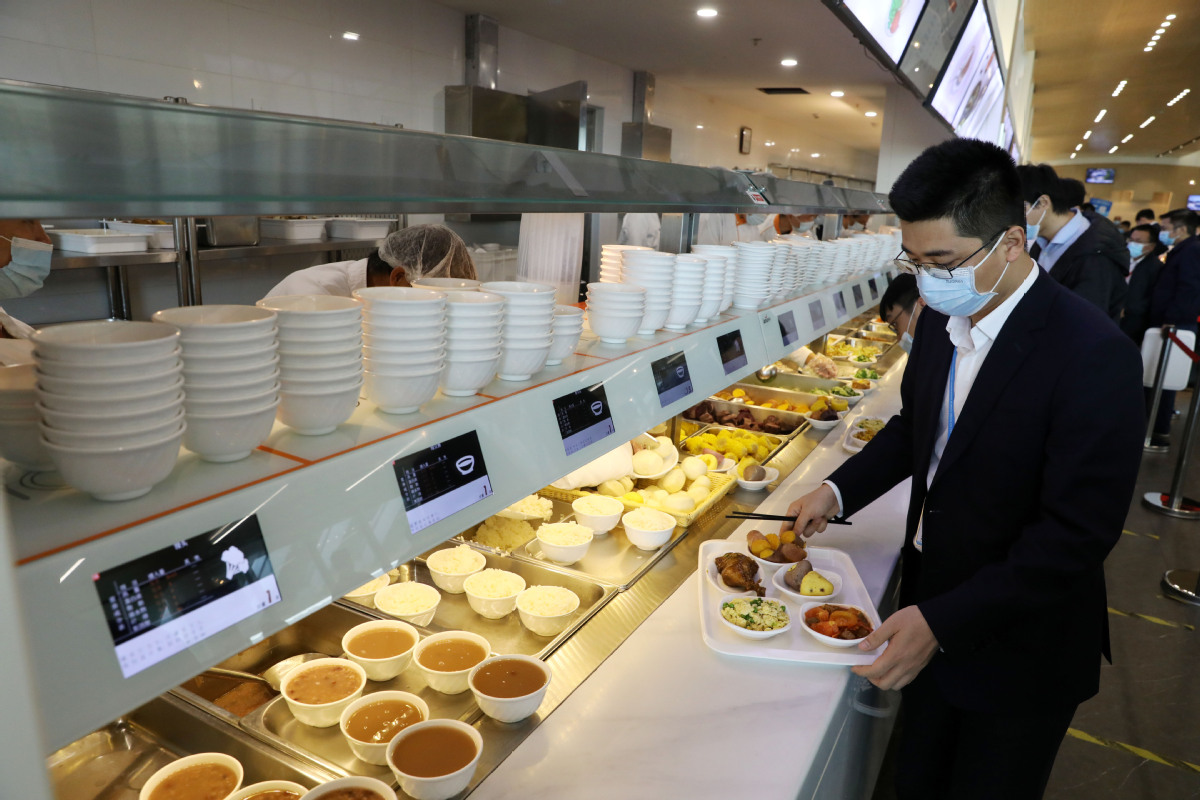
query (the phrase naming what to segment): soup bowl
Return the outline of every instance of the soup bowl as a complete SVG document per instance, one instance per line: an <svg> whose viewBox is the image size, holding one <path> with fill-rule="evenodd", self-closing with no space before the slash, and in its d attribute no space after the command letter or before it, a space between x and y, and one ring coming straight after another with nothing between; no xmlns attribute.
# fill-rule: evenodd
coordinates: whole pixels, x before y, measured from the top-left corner
<svg viewBox="0 0 1200 800"><path fill-rule="evenodd" d="M403 730L392 740L387 749L387 761L402 790L416 800L447 800L466 789L475 773L483 748L482 737L473 727L457 720L439 719L419 723ZM446 728L459 731L467 737L474 746L474 754L466 764L445 774L428 776L411 774L397 767L397 753L405 747L405 742L421 736L430 728Z"/></svg>
<svg viewBox="0 0 1200 800"><path fill-rule="evenodd" d="M350 734L348 726L351 717L359 710L374 703L389 701L398 701L407 703L415 707L420 714L422 722L430 719L430 711L426 702L416 695L405 691L386 690L368 694L351 703L342 713L339 724L340 729L350 748L358 758L369 764L380 765L388 764L387 752L391 738L383 742L368 742L360 740Z"/></svg>
<svg viewBox="0 0 1200 800"><path fill-rule="evenodd" d="M429 647L440 642L457 639L469 641L481 647L484 653L484 661L491 653L491 646L487 639L475 633L464 631L447 631L428 636L419 643L414 650L414 654L417 666L432 689L447 694L460 694L468 690L468 675L478 662L460 670L448 671L433 669L423 663L422 656Z"/></svg>
<svg viewBox="0 0 1200 800"><path fill-rule="evenodd" d="M532 716L540 706L547 692L552 675L550 667L539 659L525 655L515 654L488 658L469 672L468 684L481 710L488 716L500 722L515 723ZM490 666L503 661L513 661L525 663L542 674L541 685L532 691L514 696L500 696L494 687L479 685L480 672Z"/></svg>
<svg viewBox="0 0 1200 800"><path fill-rule="evenodd" d="M338 725L343 711L363 694L367 679L365 670L358 664L352 660L340 658L320 658L306 663L299 667L288 672L281 681L280 690L289 709L297 720L307 725L322 728ZM329 668L335 666L348 668L358 676L357 687L347 695L327 702L313 703L299 701L293 698L291 692L297 679L316 670Z"/></svg>

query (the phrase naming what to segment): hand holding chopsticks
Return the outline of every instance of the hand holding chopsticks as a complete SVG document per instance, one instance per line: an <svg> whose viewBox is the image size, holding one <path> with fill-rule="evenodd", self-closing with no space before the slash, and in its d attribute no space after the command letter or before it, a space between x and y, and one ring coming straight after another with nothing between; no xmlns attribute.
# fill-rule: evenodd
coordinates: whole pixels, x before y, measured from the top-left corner
<svg viewBox="0 0 1200 800"><path fill-rule="evenodd" d="M763 514L755 512L744 512L736 510L725 516L728 519L738 519L761 520L788 522L794 522L799 518L796 516ZM827 524L842 525L852 525L852 522L841 517L835 517L827 519Z"/></svg>

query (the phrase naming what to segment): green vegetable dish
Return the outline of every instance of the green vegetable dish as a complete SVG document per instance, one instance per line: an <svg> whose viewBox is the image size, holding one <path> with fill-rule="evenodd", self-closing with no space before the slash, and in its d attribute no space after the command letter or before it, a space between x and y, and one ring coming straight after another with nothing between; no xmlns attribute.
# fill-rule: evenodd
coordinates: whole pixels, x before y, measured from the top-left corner
<svg viewBox="0 0 1200 800"><path fill-rule="evenodd" d="M855 374L855 379L875 380L879 379L879 373L874 369L859 369Z"/></svg>
<svg viewBox="0 0 1200 800"><path fill-rule="evenodd" d="M786 607L774 599L754 598L738 598L722 603L721 615L730 623L750 631L770 631L787 627L790 621Z"/></svg>
<svg viewBox="0 0 1200 800"><path fill-rule="evenodd" d="M831 389L817 388L812 389L809 393L818 396L835 396L848 398L859 396L860 392L854 390L844 386L838 386Z"/></svg>

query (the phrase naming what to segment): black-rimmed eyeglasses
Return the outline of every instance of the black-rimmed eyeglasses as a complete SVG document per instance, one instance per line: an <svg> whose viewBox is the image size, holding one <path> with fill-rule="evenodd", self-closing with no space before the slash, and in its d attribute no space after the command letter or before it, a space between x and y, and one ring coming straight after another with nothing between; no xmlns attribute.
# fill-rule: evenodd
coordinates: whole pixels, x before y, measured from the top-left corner
<svg viewBox="0 0 1200 800"><path fill-rule="evenodd" d="M954 270L961 268L979 253L988 247L1009 229L1005 228L988 239L976 250L956 264L950 266L932 263L922 263L913 261L905 257L903 251L892 260L900 270L911 275L917 275L922 269L934 276L947 278L952 277ZM944 276L936 274L940 271L946 273Z"/></svg>

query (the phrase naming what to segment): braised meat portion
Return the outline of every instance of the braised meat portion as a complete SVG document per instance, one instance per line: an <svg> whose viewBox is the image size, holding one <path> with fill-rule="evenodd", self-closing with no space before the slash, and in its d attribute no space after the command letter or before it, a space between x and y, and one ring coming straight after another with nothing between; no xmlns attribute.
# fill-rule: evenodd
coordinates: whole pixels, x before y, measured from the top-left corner
<svg viewBox="0 0 1200 800"><path fill-rule="evenodd" d="M764 596L765 590L756 577L759 569L758 565L751 557L738 553L727 553L716 557L715 562L721 578L724 583L732 589L752 590L760 597Z"/></svg>

